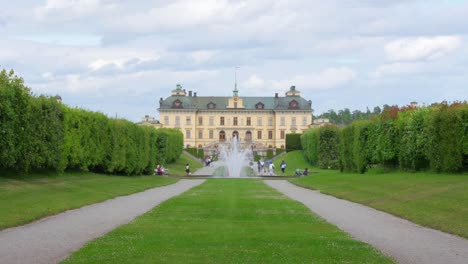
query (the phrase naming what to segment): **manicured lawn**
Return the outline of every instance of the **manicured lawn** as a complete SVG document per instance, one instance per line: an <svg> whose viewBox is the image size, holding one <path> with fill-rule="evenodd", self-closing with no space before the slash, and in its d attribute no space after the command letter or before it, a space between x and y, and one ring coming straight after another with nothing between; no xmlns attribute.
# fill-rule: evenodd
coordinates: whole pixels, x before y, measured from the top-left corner
<svg viewBox="0 0 468 264"><path fill-rule="evenodd" d="M199 162L197 162L190 158L186 155L183 152L179 159L175 162L167 165L163 164L163 166L169 169L169 172L171 176L184 176L186 175L185 168L186 163L189 163L190 167L190 171L193 173L194 172L198 169L203 167L203 165Z"/></svg>
<svg viewBox="0 0 468 264"><path fill-rule="evenodd" d="M104 236L89 243L83 248L72 255L65 263L394 263L367 244L351 239L347 234L313 214L301 204L291 200L257 180L245 179L213 179L179 196L167 201L129 224L121 227Z"/></svg>
<svg viewBox="0 0 468 264"><path fill-rule="evenodd" d="M468 174L440 174L425 172L414 173L400 172L379 173L373 172L368 172L364 174L348 173L343 173L333 170L312 170L320 172L304 178L289 179L289 181L297 185L313 189L317 189L324 193L363 204L402 217L419 224L468 238ZM289 153L285 156L286 160L295 159L297 163L306 162L299 151Z"/></svg>
<svg viewBox="0 0 468 264"><path fill-rule="evenodd" d="M280 165L283 159L286 162L287 166L285 170L285 176L294 176L295 170L300 169L302 173L306 167L307 168L311 171L312 167L309 163L305 160L301 151L292 151L274 161L276 175L282 175Z"/></svg>
<svg viewBox="0 0 468 264"><path fill-rule="evenodd" d="M104 175L92 173L76 173L64 173L63 175L53 174L30 175L16 178L11 174L8 179L0 177L0 229L25 224L46 216L53 215L67 210L76 208L102 201L118 196L131 194L155 187L175 183L177 179L164 177L150 176L118 176ZM172 175L185 175L185 164L190 163L192 170L202 167L202 165L190 159L186 155L182 154L179 160L171 164L166 165Z"/></svg>
<svg viewBox="0 0 468 264"><path fill-rule="evenodd" d="M67 210L102 201L118 196L134 193L153 187L171 184L178 180L166 177L146 176L135 176L131 177L123 176L113 176L88 173L66 173L62 175L37 176L32 175L24 179L18 179L0 178L0 229L27 223L46 216L56 214Z"/></svg>

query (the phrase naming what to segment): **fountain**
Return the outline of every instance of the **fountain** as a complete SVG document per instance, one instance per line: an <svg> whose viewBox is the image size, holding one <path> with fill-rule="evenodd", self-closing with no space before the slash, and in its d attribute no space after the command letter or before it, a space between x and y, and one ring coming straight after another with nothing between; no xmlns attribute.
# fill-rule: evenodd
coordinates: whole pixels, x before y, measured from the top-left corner
<svg viewBox="0 0 468 264"><path fill-rule="evenodd" d="M249 162L252 157L252 151L248 148L244 149L240 148L239 142L236 136L233 136L231 140L226 144L220 145L220 159L224 162L227 169L227 175L223 176L232 177L237 177L246 176L243 170L246 166L247 167Z"/></svg>

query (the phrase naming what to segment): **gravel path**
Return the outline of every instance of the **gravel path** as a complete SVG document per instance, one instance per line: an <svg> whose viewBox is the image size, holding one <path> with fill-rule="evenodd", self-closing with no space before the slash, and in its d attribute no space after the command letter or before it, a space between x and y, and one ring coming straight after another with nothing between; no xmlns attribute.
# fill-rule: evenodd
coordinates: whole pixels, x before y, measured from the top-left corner
<svg viewBox="0 0 468 264"><path fill-rule="evenodd" d="M464 264L468 263L468 240L463 238L420 226L408 221L363 205L340 199L311 190L296 186L286 181L276 180L265 180L268 185L282 192L291 198L300 202L329 222L337 226L357 239L370 244L394 258L400 263L409 264L417 263L428 264L432 263L443 264L457 263Z"/></svg>
<svg viewBox="0 0 468 264"><path fill-rule="evenodd" d="M174 184L151 189L131 195L119 197L102 202L48 217L26 225L0 231L0 263L10 264L21 263L35 264L46 263L56 263L62 260L91 240L97 238L121 225L125 224L164 201L202 183L205 180L181 180Z"/></svg>

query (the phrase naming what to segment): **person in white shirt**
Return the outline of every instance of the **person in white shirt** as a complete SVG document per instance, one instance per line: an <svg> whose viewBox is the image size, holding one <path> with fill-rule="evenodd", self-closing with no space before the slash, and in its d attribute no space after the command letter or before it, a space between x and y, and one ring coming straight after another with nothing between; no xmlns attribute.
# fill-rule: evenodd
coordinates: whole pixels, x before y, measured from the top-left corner
<svg viewBox="0 0 468 264"><path fill-rule="evenodd" d="M274 169L275 167L272 161L269 166L269 170L270 176L274 176Z"/></svg>

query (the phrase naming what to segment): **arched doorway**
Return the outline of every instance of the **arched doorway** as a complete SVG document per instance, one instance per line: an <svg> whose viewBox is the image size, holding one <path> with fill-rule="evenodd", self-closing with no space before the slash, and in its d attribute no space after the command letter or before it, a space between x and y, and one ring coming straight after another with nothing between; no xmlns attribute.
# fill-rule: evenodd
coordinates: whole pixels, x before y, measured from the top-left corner
<svg viewBox="0 0 468 264"><path fill-rule="evenodd" d="M232 135L233 139L235 136L239 141L239 135L238 131L233 131Z"/></svg>
<svg viewBox="0 0 468 264"><path fill-rule="evenodd" d="M226 138L225 136L225 132L224 131L220 131L219 134L219 140L220 142L224 142Z"/></svg>
<svg viewBox="0 0 468 264"><path fill-rule="evenodd" d="M251 142L252 140L252 135L251 131L247 131L245 135L245 141L247 142Z"/></svg>

